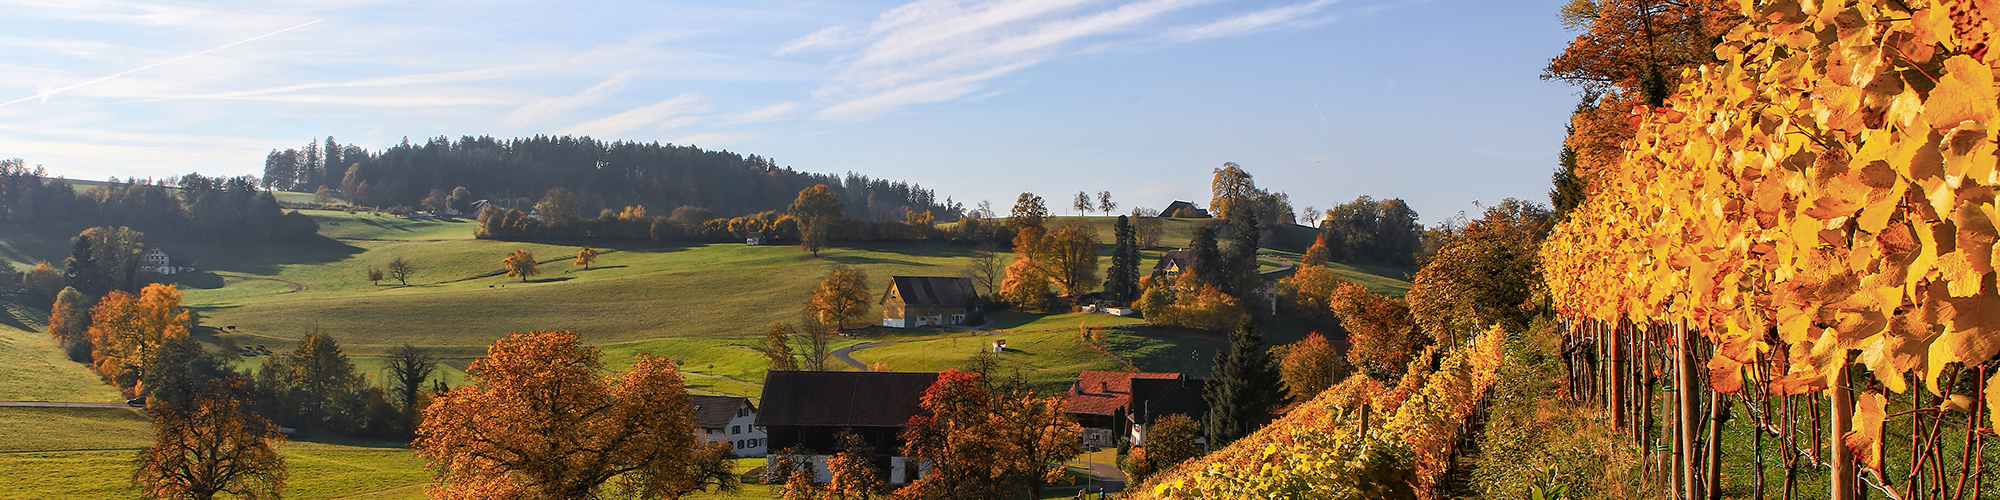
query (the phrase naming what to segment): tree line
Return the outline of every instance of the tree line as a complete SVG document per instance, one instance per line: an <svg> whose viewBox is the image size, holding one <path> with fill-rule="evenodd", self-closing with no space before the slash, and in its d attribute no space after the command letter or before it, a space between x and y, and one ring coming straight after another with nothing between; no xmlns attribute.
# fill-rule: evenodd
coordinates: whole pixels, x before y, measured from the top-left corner
<svg viewBox="0 0 2000 500"><path fill-rule="evenodd" d="M869 221L901 220L907 212L931 212L944 221L963 216L964 206L918 185L855 174L836 175L796 171L767 157L672 144L600 141L587 137L553 136L507 139L465 136L455 140L440 136L420 143L405 142L377 152L339 143L331 137L267 155L261 186L273 189L314 192L325 189L355 205L387 207L420 207L436 193L451 193L462 187L480 199L530 202L557 187L575 194L581 215L636 206L659 212L683 206L701 207L728 217L784 209L797 192L814 185L825 184L843 201L846 215Z"/></svg>
<svg viewBox="0 0 2000 500"><path fill-rule="evenodd" d="M271 193L257 189L257 180L250 177L221 178L190 174L171 180L118 179L82 190L66 179L49 177L42 167L28 168L22 159L0 159L0 219L54 232L67 232L93 226L122 226L149 233L162 240L200 239L229 241L294 240L315 236L318 224L300 213L284 211Z"/></svg>

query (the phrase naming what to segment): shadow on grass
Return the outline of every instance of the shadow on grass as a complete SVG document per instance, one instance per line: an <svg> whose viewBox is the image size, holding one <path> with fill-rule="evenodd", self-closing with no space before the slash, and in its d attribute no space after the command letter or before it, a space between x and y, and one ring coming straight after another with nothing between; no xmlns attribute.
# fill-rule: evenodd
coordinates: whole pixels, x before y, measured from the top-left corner
<svg viewBox="0 0 2000 500"><path fill-rule="evenodd" d="M991 330L1003 330L1017 328L1037 321L1050 314L1043 314L1016 312L1003 312L992 315L993 323L987 328Z"/></svg>
<svg viewBox="0 0 2000 500"><path fill-rule="evenodd" d="M611 265L607 266L597 266L586 269L570 269L563 271L564 273L581 272L608 269L627 268L627 265Z"/></svg>
<svg viewBox="0 0 2000 500"><path fill-rule="evenodd" d="M212 272L200 272L192 274L173 275L161 280L161 283L176 285L182 288L188 288L210 290L224 287L223 277Z"/></svg>
<svg viewBox="0 0 2000 500"><path fill-rule="evenodd" d="M277 275L284 265L314 265L341 261L366 250L325 236L315 236L304 241L225 244L183 244L200 267L210 271L223 271L264 276Z"/></svg>
<svg viewBox="0 0 2000 500"><path fill-rule="evenodd" d="M528 280L524 283L534 284L532 283L546 283L566 281L574 279L574 277L566 276L562 276L560 277L554 277Z"/></svg>
<svg viewBox="0 0 2000 500"><path fill-rule="evenodd" d="M408 449L409 441L405 440L349 436L326 434L301 434L291 438L290 441L343 446L385 449Z"/></svg>
<svg viewBox="0 0 2000 500"><path fill-rule="evenodd" d="M0 296L0 323L12 327L25 331L33 332L44 330L39 321L31 321L31 317L38 315L42 318L48 317L48 306L35 305L40 301L31 295L21 294Z"/></svg>
<svg viewBox="0 0 2000 500"><path fill-rule="evenodd" d="M935 264L906 260L885 258L859 255L833 255L823 257L834 262L848 264L895 264L899 265L933 267Z"/></svg>

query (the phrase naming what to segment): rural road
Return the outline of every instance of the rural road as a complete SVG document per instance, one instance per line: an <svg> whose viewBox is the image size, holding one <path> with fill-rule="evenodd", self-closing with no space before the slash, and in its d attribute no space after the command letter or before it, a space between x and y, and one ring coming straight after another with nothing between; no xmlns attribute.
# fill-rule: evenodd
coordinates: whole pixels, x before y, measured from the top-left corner
<svg viewBox="0 0 2000 500"><path fill-rule="evenodd" d="M216 273L219 277L234 278L245 280L255 280L274 281L284 283L292 286L292 290L285 292L277 292L281 294L288 293L294 293L306 289L304 284L294 281L273 278L248 276Z"/></svg>
<svg viewBox="0 0 2000 500"><path fill-rule="evenodd" d="M0 401L0 407L38 407L61 408L119 408L130 409L135 407L122 403L100 403L66 402L24 401Z"/></svg>
<svg viewBox="0 0 2000 500"><path fill-rule="evenodd" d="M848 364L859 371L869 371L868 367L849 356L854 351L862 349L897 344L902 342L871 342L845 347L832 351L832 356ZM941 327L978 332L985 335L990 335L994 333L985 329L995 322L989 319L986 323L972 327L945 325L937 325Z"/></svg>

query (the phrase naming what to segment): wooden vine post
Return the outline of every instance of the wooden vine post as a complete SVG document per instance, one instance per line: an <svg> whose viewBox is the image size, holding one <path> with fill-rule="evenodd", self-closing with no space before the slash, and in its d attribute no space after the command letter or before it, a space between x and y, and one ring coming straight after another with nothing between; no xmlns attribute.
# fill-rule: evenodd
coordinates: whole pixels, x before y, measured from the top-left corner
<svg viewBox="0 0 2000 500"><path fill-rule="evenodd" d="M1831 448L1830 469L1831 500L1853 500L1856 490L1856 477L1855 459L1851 449L1843 443L1847 434L1852 428L1854 397L1849 387L1849 371L1843 359L1829 392L1831 401L1829 413L1831 423L1827 442Z"/></svg>

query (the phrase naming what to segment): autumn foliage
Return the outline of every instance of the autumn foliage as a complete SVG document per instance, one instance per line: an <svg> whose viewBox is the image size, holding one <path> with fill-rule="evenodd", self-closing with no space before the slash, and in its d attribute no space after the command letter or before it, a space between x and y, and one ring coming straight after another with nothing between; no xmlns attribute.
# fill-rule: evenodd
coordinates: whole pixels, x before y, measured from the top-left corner
<svg viewBox="0 0 2000 500"><path fill-rule="evenodd" d="M518 249L503 257L502 263L508 277L520 277L525 283L529 277L539 273L537 269L538 263L533 253L525 249Z"/></svg>
<svg viewBox="0 0 2000 500"><path fill-rule="evenodd" d="M106 379L118 382L121 387L128 386L138 377L136 371L150 353L166 339L182 337L188 334L189 313L180 307L181 293L175 285L149 284L136 296L120 291L111 291L91 309L91 322L88 333L93 349L93 369Z"/></svg>
<svg viewBox="0 0 2000 500"><path fill-rule="evenodd" d="M191 408L157 405L151 413L156 442L139 452L134 480L144 498L180 498L207 500L222 492L241 499L277 499L285 486L288 469L277 448L284 440L275 425L248 410L236 390L225 388L200 391Z"/></svg>
<svg viewBox="0 0 2000 500"><path fill-rule="evenodd" d="M642 498L675 498L713 486L734 488L735 476L722 461L728 453L716 444L695 441L692 408L682 379L672 361L644 355L622 374L607 375L595 349L584 347L578 335L560 330L513 334L491 345L487 356L472 363L467 372L474 383L438 396L426 410L413 446L438 476L431 493L434 498L591 498L600 495L608 482L618 479Z"/></svg>
<svg viewBox="0 0 2000 500"><path fill-rule="evenodd" d="M920 405L931 414L914 416L903 426L904 456L931 462L930 470L896 493L904 497L931 499L986 499L1018 496L1021 491L1062 476L1062 462L1080 453L1080 427L1061 412L1061 398L1041 397L1019 384L989 390L979 374L946 370L925 392Z"/></svg>

